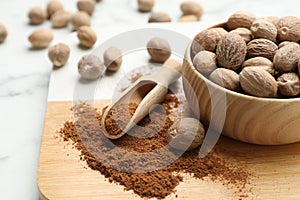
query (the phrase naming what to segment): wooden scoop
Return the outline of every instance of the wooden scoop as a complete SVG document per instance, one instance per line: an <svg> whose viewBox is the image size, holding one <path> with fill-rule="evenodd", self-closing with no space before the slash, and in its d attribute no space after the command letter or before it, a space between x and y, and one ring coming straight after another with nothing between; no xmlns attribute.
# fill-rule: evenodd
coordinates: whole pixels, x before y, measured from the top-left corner
<svg viewBox="0 0 300 200"><path fill-rule="evenodd" d="M157 71L149 75L143 76L139 79L132 85L124 91L121 97L120 97L108 107L105 110L102 116L101 125L103 129L105 136L111 139L117 139L121 137L126 133L148 114L150 110L154 108L153 104L154 105L161 103L164 99L168 91L168 86L176 81L181 75L182 67L182 63L178 60L173 59L169 59L164 63L164 67ZM138 106L128 123L123 130L121 134L115 135L109 134L106 130L105 124L105 120L109 111L116 105L123 104L127 104L130 103L136 103Z"/></svg>

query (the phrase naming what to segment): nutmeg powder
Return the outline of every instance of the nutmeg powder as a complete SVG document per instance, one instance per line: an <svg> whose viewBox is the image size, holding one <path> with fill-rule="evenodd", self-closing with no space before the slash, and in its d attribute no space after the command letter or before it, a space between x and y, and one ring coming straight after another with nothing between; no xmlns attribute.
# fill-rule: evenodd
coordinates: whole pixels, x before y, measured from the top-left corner
<svg viewBox="0 0 300 200"><path fill-rule="evenodd" d="M130 120L138 106L136 103L130 103L126 105L122 104L118 105L116 105L111 109L109 110L107 115L105 119L105 127L107 132L111 135L118 135L122 133L122 129L123 131L126 127L126 126ZM118 118L113 117L115 116L118 116Z"/></svg>
<svg viewBox="0 0 300 200"><path fill-rule="evenodd" d="M187 173L195 178L200 179L208 177L213 181L217 181L235 191L239 198L247 197L249 192L246 186L249 182L251 175L241 166L226 163L225 159L220 156L216 152L212 152L206 157L201 160L198 156L198 149L184 153L167 148L167 143L166 138L168 130L173 123L160 109L154 110L149 116L144 119L126 135L119 139L111 141L104 136L99 126L101 118L101 114L96 110L85 103L82 103L72 108L77 119L73 122L67 121L61 129L60 134L64 141L71 141L75 148L81 152L80 159L86 162L88 167L99 172L106 177L109 181L124 186L124 190L130 190L142 197L162 199L176 191L176 187L184 179L180 173ZM168 94L166 101L162 103L163 107L170 113L170 103L178 107L175 95ZM122 120L122 116L120 112L119 118L118 120Z"/></svg>

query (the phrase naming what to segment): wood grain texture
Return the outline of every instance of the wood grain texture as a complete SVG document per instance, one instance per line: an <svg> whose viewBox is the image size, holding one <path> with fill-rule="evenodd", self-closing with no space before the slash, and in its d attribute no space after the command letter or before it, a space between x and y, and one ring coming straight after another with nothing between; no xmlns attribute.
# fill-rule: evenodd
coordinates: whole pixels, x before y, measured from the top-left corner
<svg viewBox="0 0 300 200"><path fill-rule="evenodd" d="M200 115L201 121L208 126L211 122L213 127L214 126L223 128L222 134L238 140L254 144L273 145L288 144L298 142L300 141L300 98L288 99L275 99L259 98L241 94L225 89L213 83L199 73L191 63L190 45L187 49L183 66L183 82L185 94L190 105L195 114ZM225 111L226 116L224 126L222 124L218 124L222 119L222 115ZM213 116L212 109L215 109L215 115ZM225 110L221 107L225 104Z"/></svg>
<svg viewBox="0 0 300 200"><path fill-rule="evenodd" d="M85 162L79 159L79 152L70 144L61 141L57 138L59 129L62 128L64 122L68 120L74 120L70 108L73 102L48 102L43 135L41 147L37 181L40 192L40 199L45 200L49 199L53 200L112 199L142 199L130 191L124 191L122 186L110 183L99 173L88 168ZM300 199L299 184L300 186L300 144L287 145L281 146L262 146L252 145L225 138L221 138L216 147L230 162L233 158L237 164L242 163L246 165L248 171L252 172L255 176L252 180L248 188L252 188L252 192L247 199ZM217 200L240 199L232 190L227 188L220 183L213 182L209 180L196 180L186 175L184 181L176 188L178 192L167 197L167 199L208 199ZM95 104L99 109L110 102L108 101L100 101ZM174 197L177 193L178 197Z"/></svg>

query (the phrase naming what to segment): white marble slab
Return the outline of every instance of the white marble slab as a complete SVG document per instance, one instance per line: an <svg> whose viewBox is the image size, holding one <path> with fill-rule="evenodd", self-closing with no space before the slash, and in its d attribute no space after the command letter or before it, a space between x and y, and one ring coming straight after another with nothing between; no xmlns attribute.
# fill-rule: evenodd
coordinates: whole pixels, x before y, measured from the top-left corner
<svg viewBox="0 0 300 200"><path fill-rule="evenodd" d="M52 88L57 88L57 94L48 96L51 100L70 99L73 93L67 88L78 79L75 66L79 56L91 52L80 50L76 46L76 37L71 34L71 28L54 30L56 41L65 41L72 46L72 52L71 61L63 69L52 71L51 63L47 59L47 50L35 51L30 50L27 40L28 35L38 27L51 27L49 21L40 26L28 26L27 21L27 11L34 6L45 6L46 0L29 0L23 1L17 0L1 1L0 3L0 22L5 24L9 32L6 42L0 45L0 107L1 111L0 118L1 125L0 140L0 199L8 200L21 199L29 200L38 199L38 191L36 183L37 167L40 142L43 124L43 119L47 100L48 88L51 73L56 74L57 79ZM283 1L275 0L228 0L224 1L216 0L205 1L200 0L205 10L205 14L200 22L181 29L175 23L168 26L189 36L203 28L226 20L231 13L238 10L249 10L260 16L274 15L278 16L293 15L300 17L299 10L300 2L296 0L287 0ZM103 2L97 5L96 12L92 20L92 25L97 31L99 38L98 45L110 36L127 30L126 26L135 27L145 26L149 15L136 12L136 0L103 0ZM157 4L153 10L168 12L175 21L181 14L179 8L180 0L156 0ZM128 62L132 59L125 60L124 64L132 67L137 66L147 61L147 54L141 52L141 60L137 59L131 66ZM75 0L62 0L68 10L76 11ZM98 97L109 97L110 88L105 86L105 91L101 92ZM116 80L122 76L127 70L118 73L108 81ZM117 28L109 28L113 25Z"/></svg>

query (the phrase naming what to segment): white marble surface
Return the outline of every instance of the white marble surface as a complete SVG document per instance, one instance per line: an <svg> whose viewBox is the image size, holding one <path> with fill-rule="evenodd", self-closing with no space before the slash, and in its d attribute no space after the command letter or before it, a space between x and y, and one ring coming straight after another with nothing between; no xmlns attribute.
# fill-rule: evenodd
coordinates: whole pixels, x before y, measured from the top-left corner
<svg viewBox="0 0 300 200"><path fill-rule="evenodd" d="M9 32L8 38L0 47L0 122L2 129L0 133L0 199L16 199L29 200L38 199L38 191L36 183L37 167L40 141L43 125L43 120L47 99L49 80L53 68L47 58L47 50L32 51L27 40L28 35L37 27L28 25L26 16L29 9L34 6L46 6L46 0L28 0L24 1L14 0L5 1L1 0L0 5L0 22L6 25ZM260 16L274 15L278 16L293 15L300 17L299 10L300 2L296 0L287 0L283 1L275 0L228 0L224 1L216 0L205 1L200 0L205 10L205 14L199 23L180 27L175 24L169 26L190 36L203 28L225 20L233 12L239 10L249 10ZM92 20L92 24L95 28L99 37L99 44L105 39L109 37L112 32L125 31L127 26L136 27L145 25L149 14L141 14L136 11L136 0L103 0L103 2L97 5L96 12ZM79 55L91 52L78 49L75 43L76 39L70 28L55 30L56 41L68 41L74 50L71 57L71 61L66 68L52 72L59 74L72 71L72 77L65 73L66 79L65 84L62 78L58 80L62 90L69 80L76 75L75 65ZM169 13L175 21L180 15L179 5L181 0L156 0L155 11L164 11ZM76 0L62 0L66 8L76 12ZM61 90L62 96L49 96L52 100L64 98ZM38 27L51 27L48 22ZM138 59L134 66L138 65ZM104 96L109 93L103 92ZM115 25L117 28L110 27Z"/></svg>

